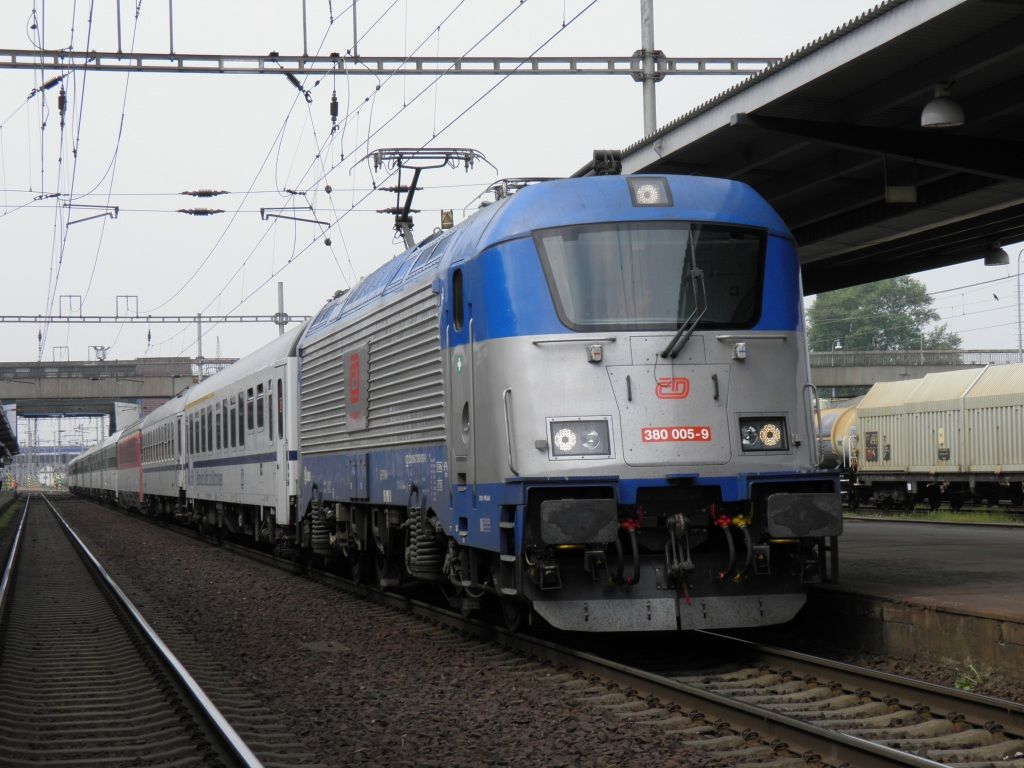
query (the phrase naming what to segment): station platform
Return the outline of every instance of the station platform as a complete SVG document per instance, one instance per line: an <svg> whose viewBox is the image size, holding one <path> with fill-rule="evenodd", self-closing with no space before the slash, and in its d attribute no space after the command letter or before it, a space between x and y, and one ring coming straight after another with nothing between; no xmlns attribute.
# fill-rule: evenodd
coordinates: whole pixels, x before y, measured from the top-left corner
<svg viewBox="0 0 1024 768"><path fill-rule="evenodd" d="M1024 526L972 524L945 524L847 519L839 547L840 567L838 583L815 586L797 622L805 630L843 648L931 663L980 666L1019 681L1024 680Z"/></svg>

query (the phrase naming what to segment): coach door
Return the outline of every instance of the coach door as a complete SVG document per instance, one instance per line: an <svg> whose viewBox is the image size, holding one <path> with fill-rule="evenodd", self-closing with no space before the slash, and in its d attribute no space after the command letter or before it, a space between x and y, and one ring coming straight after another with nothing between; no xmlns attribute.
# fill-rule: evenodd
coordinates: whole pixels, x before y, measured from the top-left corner
<svg viewBox="0 0 1024 768"><path fill-rule="evenodd" d="M186 431L183 413L179 413L176 418L176 440L175 444L176 472L176 488L179 492L185 486L185 477L187 469L187 457L185 447Z"/></svg>
<svg viewBox="0 0 1024 768"><path fill-rule="evenodd" d="M447 328L449 397L448 402L448 429L449 461L452 487L457 508L464 509L460 494L469 494L470 500L475 493L475 417L473 403L474 385L472 305L465 293L462 268L455 268L450 277L450 293L451 297Z"/></svg>
<svg viewBox="0 0 1024 768"><path fill-rule="evenodd" d="M269 414L270 424L270 433L273 437L273 444L276 455L277 472L276 477L276 520L282 520L282 514L288 510L288 497L290 481L289 464L289 445L287 440L284 383L287 379L287 363L281 363L274 367L274 377L270 383L271 391L269 400L273 404Z"/></svg>

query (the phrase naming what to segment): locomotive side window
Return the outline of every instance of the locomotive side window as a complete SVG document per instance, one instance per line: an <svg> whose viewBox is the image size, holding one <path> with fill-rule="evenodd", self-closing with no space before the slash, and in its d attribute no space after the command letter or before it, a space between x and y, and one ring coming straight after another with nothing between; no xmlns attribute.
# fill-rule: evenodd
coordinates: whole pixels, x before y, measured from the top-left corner
<svg viewBox="0 0 1024 768"><path fill-rule="evenodd" d="M264 426L264 387L262 383L257 385L256 410L256 423L257 429L262 429Z"/></svg>
<svg viewBox="0 0 1024 768"><path fill-rule="evenodd" d="M457 269L453 274L452 279L452 294L453 322L455 330L459 331L463 328L464 322L464 307L463 274L461 269Z"/></svg>
<svg viewBox="0 0 1024 768"><path fill-rule="evenodd" d="M535 240L560 319L574 330L631 329L672 330L706 306L699 328L742 328L754 326L760 315L762 278L766 240L763 230L682 222L641 222L572 226L536 232Z"/></svg>
<svg viewBox="0 0 1024 768"><path fill-rule="evenodd" d="M239 446L244 446L245 442L244 404L243 393L239 392L237 395L238 421L238 426L239 434L238 436Z"/></svg>

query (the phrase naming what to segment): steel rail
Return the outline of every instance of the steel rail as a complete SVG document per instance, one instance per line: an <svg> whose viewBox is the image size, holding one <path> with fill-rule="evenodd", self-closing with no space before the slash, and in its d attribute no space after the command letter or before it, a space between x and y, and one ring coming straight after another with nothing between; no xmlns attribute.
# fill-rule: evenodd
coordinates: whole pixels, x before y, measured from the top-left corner
<svg viewBox="0 0 1024 768"><path fill-rule="evenodd" d="M152 628L127 596L114 581L46 495L41 495L42 500L47 504L66 533L90 568L128 616L135 628L158 656L177 683L181 687L230 755L246 768L263 768L263 765L181 663Z"/></svg>
<svg viewBox="0 0 1024 768"><path fill-rule="evenodd" d="M894 696L905 706L916 704L926 705L932 713L944 717L956 714L975 720L979 724L997 719L1024 734L1024 704L954 689L889 673L864 668L791 650L770 647L727 635L703 631L702 635L726 642L753 653L758 658L806 676L820 677L826 671L830 678L852 690L864 687L866 682L870 683L872 695Z"/></svg>
<svg viewBox="0 0 1024 768"><path fill-rule="evenodd" d="M25 502L15 534L10 546L8 555L0 582L0 627L4 625L5 619L7 602L13 585L13 577L21 542L29 505L31 494L26 494Z"/></svg>

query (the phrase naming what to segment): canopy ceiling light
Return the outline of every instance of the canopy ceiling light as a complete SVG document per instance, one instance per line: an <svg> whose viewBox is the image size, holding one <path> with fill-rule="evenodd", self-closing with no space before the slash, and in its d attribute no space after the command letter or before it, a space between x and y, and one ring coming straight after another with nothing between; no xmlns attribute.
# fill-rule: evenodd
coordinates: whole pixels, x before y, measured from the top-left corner
<svg viewBox="0 0 1024 768"><path fill-rule="evenodd" d="M965 115L962 107L950 97L950 90L952 86L952 82L936 85L934 92L934 98L926 104L921 113L921 127L926 128L946 128L962 126L965 121Z"/></svg>
<svg viewBox="0 0 1024 768"><path fill-rule="evenodd" d="M992 243L987 248L984 255L984 266L1000 266L1009 264L1009 257L1006 251L1000 247L999 243Z"/></svg>

